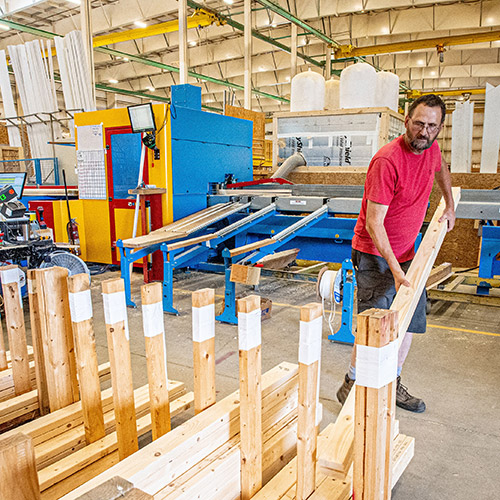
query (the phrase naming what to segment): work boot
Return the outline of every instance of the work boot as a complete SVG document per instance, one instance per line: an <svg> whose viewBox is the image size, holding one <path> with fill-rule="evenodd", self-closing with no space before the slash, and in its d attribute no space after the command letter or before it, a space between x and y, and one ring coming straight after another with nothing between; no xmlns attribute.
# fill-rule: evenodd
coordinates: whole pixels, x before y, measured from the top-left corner
<svg viewBox="0 0 500 500"><path fill-rule="evenodd" d="M349 378L348 374L345 374L345 379L342 385L336 393L338 401L343 405L348 397L349 393L355 382L355 381Z"/></svg>
<svg viewBox="0 0 500 500"><path fill-rule="evenodd" d="M413 396L409 394L407 387L401 383L401 377L399 376L397 377L396 400L396 405L408 411L419 413L424 412L426 408L426 406L423 400Z"/></svg>

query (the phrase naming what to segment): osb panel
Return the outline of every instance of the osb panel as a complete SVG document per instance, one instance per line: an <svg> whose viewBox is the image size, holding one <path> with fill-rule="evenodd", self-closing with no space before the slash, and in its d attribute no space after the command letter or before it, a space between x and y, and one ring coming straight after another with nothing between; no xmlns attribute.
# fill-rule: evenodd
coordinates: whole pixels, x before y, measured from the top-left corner
<svg viewBox="0 0 500 500"><path fill-rule="evenodd" d="M9 140L8 136L7 129L4 125L0 125L0 145L9 145Z"/></svg>
<svg viewBox="0 0 500 500"><path fill-rule="evenodd" d="M435 263L450 262L455 267L475 267L478 262L480 240L477 229L474 228L474 220L457 220L454 230L447 235ZM292 173L289 178L294 183L310 184L355 185L364 184L366 174L362 173L341 172L333 173ZM470 174L452 174L452 185L461 187L465 189L491 189L500 185L500 174L486 174L472 173ZM439 202L440 194L438 186L435 184L430 200L430 206L426 220L429 221Z"/></svg>
<svg viewBox="0 0 500 500"><path fill-rule="evenodd" d="M264 156L265 125L265 114L260 112L253 111L238 107L226 105L225 110L225 115L248 120L253 121L253 156Z"/></svg>

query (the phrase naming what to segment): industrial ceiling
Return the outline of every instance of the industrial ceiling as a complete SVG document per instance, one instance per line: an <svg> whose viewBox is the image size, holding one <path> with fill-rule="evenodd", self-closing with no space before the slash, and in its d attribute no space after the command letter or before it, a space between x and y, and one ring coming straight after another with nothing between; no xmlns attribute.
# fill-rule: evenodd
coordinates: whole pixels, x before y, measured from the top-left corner
<svg viewBox="0 0 500 500"><path fill-rule="evenodd" d="M460 90L449 99L463 98L460 94L471 94L474 99L484 100L484 84L500 85L500 0L278 0L256 0L252 2L253 13L252 82L253 92L252 109L266 112L289 110L291 63L290 47L292 22L298 26L298 71L310 69L324 74L330 46L333 74L357 60L364 60L377 68L397 73L404 89L412 91L441 91ZM162 101L170 96L170 86L179 82L178 3L174 0L92 0L91 7L98 108L105 108L111 94L128 95L127 100L149 97ZM235 105L243 105L244 43L243 38L243 0L188 0L188 28L189 83L201 84L204 105L210 109L222 109L223 98L234 99ZM77 0L1 0L2 19L0 25L0 49L37 38L64 35L80 27L80 6Z"/></svg>

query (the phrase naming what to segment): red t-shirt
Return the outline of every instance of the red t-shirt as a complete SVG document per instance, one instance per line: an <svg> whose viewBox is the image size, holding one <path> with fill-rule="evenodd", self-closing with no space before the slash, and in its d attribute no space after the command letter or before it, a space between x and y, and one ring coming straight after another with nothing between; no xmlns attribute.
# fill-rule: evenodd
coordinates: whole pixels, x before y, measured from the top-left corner
<svg viewBox="0 0 500 500"><path fill-rule="evenodd" d="M375 255L380 255L366 229L366 218L367 200L389 206L384 224L394 255L399 262L406 262L414 257L414 244L424 219L430 194L433 184L435 172L441 169L441 151L436 141L431 147L419 155L412 152L405 143L404 136L400 136L381 148L372 159L369 166L366 178L361 210L354 230L355 234L351 244L353 248L363 252Z"/></svg>

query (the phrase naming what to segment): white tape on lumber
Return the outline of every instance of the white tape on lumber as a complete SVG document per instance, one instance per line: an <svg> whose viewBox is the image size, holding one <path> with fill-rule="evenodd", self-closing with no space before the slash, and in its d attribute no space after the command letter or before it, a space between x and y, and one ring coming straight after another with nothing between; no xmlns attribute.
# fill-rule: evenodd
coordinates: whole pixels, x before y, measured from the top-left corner
<svg viewBox="0 0 500 500"><path fill-rule="evenodd" d="M21 275L24 274L19 268L15 267L8 269L2 271L0 267L0 279L2 283L6 285L13 283L17 283L18 292L20 304L21 309L23 309L23 301L21 291Z"/></svg>
<svg viewBox="0 0 500 500"><path fill-rule="evenodd" d="M37 285L36 280L27 279L27 283L28 291L29 294L36 294L37 292Z"/></svg>
<svg viewBox="0 0 500 500"><path fill-rule="evenodd" d="M3 270L0 269L0 278L3 284L18 283L19 285L20 281L20 276L19 269L17 268L9 268L11 269Z"/></svg>
<svg viewBox="0 0 500 500"><path fill-rule="evenodd" d="M309 322L300 321L299 353L299 363L309 365L320 360L321 356L322 326L322 316L321 316Z"/></svg>
<svg viewBox="0 0 500 500"><path fill-rule="evenodd" d="M261 311L260 308L247 313L241 312L238 313L238 326L239 346L239 350L246 351L258 346L261 345Z"/></svg>
<svg viewBox="0 0 500 500"><path fill-rule="evenodd" d="M69 302L72 322L77 323L82 322L92 318L93 314L91 298L91 294L90 290L87 290L74 293L69 292Z"/></svg>
<svg viewBox="0 0 500 500"><path fill-rule="evenodd" d="M143 304L142 307L143 324L144 336L149 338L154 337L158 335L164 335L164 330L163 311L162 302L158 302L150 304Z"/></svg>
<svg viewBox="0 0 500 500"><path fill-rule="evenodd" d="M110 325L121 322L125 322L125 332L127 340L129 340L129 336L128 321L126 309L125 295L125 291L122 291L109 294L103 293L103 303L105 320L106 324Z"/></svg>
<svg viewBox="0 0 500 500"><path fill-rule="evenodd" d="M360 386L378 389L394 381L397 376L398 352L398 341L396 340L380 348L360 345L356 345L356 384Z"/></svg>
<svg viewBox="0 0 500 500"><path fill-rule="evenodd" d="M193 342L201 342L215 337L215 304L209 304L201 307L192 307L192 320Z"/></svg>

